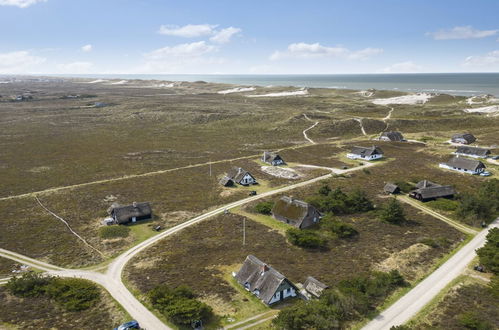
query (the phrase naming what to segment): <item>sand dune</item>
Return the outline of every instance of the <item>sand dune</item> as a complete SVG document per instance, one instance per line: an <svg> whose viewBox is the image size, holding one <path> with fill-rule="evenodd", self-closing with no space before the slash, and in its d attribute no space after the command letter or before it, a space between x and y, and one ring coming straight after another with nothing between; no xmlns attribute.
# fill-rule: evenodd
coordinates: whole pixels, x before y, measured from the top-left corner
<svg viewBox="0 0 499 330"><path fill-rule="evenodd" d="M300 89L302 90L284 92L280 92L264 94L256 95L247 95L247 97L274 97L293 96L306 95L308 94L308 90L304 89Z"/></svg>
<svg viewBox="0 0 499 330"><path fill-rule="evenodd" d="M110 83L110 85L123 85L129 82L126 80L121 80L121 81Z"/></svg>
<svg viewBox="0 0 499 330"><path fill-rule="evenodd" d="M94 84L99 83L106 82L109 80L100 79L95 80L90 82L86 82L89 84Z"/></svg>
<svg viewBox="0 0 499 330"><path fill-rule="evenodd" d="M372 101L375 104L379 105L400 104L405 104L409 105L416 104L422 104L426 103L429 99L433 97L435 95L424 93L416 93L418 94L413 94L395 97L389 98L380 99L376 99Z"/></svg>
<svg viewBox="0 0 499 330"><path fill-rule="evenodd" d="M246 92L253 91L256 89L253 87L236 87L236 88L225 90L219 91L216 93L221 94L228 94L233 93Z"/></svg>

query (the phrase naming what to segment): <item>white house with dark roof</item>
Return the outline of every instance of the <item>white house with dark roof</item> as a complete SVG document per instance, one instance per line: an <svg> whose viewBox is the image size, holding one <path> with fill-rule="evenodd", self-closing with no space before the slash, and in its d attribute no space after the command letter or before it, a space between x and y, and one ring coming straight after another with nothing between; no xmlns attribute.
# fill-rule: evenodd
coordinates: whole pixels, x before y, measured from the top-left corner
<svg viewBox="0 0 499 330"><path fill-rule="evenodd" d="M264 162L273 166L285 165L286 164L282 158L277 153L269 152L265 151L261 159Z"/></svg>
<svg viewBox="0 0 499 330"><path fill-rule="evenodd" d="M378 147L373 145L372 147L367 147L357 146L353 147L351 151L347 154L347 158L352 159L358 159L365 160L369 161L379 159L383 157L383 151Z"/></svg>
<svg viewBox="0 0 499 330"><path fill-rule="evenodd" d="M229 183L231 179L232 181L233 182L242 185L246 186L254 184L257 184L255 177L245 170L240 167L233 167L232 169L228 171L227 175L224 177ZM219 183L223 184L222 182Z"/></svg>
<svg viewBox="0 0 499 330"><path fill-rule="evenodd" d="M486 166L480 161L457 156L451 159L445 163L439 163L439 167L448 169L456 171L463 173L471 174L475 175L484 172Z"/></svg>
<svg viewBox="0 0 499 330"><path fill-rule="evenodd" d="M459 146L454 153L454 154L462 156L466 156L476 158L488 158L492 152L488 149L468 146Z"/></svg>
<svg viewBox="0 0 499 330"><path fill-rule="evenodd" d="M238 283L242 285L245 289L253 294L266 304L271 305L290 298L292 297L296 297L299 291L295 285L289 281L286 277L270 266L252 255L248 255L242 266L238 272L232 274Z"/></svg>

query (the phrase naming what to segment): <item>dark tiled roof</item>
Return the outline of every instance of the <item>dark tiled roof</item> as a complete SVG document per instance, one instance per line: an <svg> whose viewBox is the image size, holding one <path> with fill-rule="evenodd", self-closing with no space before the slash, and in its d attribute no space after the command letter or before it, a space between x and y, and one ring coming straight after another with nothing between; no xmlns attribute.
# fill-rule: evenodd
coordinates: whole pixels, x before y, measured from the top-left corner
<svg viewBox="0 0 499 330"><path fill-rule="evenodd" d="M283 275L254 256L252 255L248 255L240 270L239 270L235 276L236 280L242 285L247 287L250 292L259 291L258 297L262 300L267 303L270 301L282 282L287 280L284 275Z"/></svg>
<svg viewBox="0 0 499 330"><path fill-rule="evenodd" d="M382 137L386 137L391 141L404 141L403 134L402 136L401 132L396 131L392 131L390 132L383 132L381 136Z"/></svg>
<svg viewBox="0 0 499 330"><path fill-rule="evenodd" d="M462 157L454 157L445 164L451 167L459 168L464 169L471 171L475 171L479 168L485 168L486 166L480 161L466 158Z"/></svg>
<svg viewBox="0 0 499 330"><path fill-rule="evenodd" d="M142 202L140 203L134 203L131 205L121 206L117 206L113 207L112 211L117 222L120 223L124 223L129 222L131 218L135 217L139 218L140 217L152 216L152 210L150 204L147 202Z"/></svg>
<svg viewBox="0 0 499 330"><path fill-rule="evenodd" d="M369 147L368 147L357 146L353 147L350 153L358 155L366 156L370 156L376 154L383 154L383 152L380 147L375 146Z"/></svg>
<svg viewBox="0 0 499 330"><path fill-rule="evenodd" d="M454 134L452 137L452 141L454 141L458 139L463 139L468 143L472 143L476 141L476 139L472 134L468 133L457 133L459 134Z"/></svg>
<svg viewBox="0 0 499 330"><path fill-rule="evenodd" d="M318 298L322 294L322 290L323 291L329 287L325 284L310 276L309 275L303 285L303 288L308 292Z"/></svg>
<svg viewBox="0 0 499 330"><path fill-rule="evenodd" d="M467 146L459 146L456 151L456 153L460 153L461 154L478 156L485 157L489 155L491 153L489 149L475 147Z"/></svg>

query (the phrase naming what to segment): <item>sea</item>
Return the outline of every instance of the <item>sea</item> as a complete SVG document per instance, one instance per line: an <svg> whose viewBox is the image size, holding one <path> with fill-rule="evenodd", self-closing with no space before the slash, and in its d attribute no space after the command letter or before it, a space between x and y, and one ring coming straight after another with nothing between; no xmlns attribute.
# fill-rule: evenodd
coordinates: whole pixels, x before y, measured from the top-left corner
<svg viewBox="0 0 499 330"><path fill-rule="evenodd" d="M193 75L189 74L175 75L166 74L132 75L127 74L105 75L73 75L71 76L105 79L122 79L129 80L133 79L179 81L200 81L244 85L269 86L285 86L308 87L362 90L372 89L383 90L396 90L410 92L422 92L441 93L466 96L489 94L499 97L499 72L497 73L435 73L413 74L332 74L310 75L303 74L299 75L292 74L280 75L238 75L234 74L226 75Z"/></svg>

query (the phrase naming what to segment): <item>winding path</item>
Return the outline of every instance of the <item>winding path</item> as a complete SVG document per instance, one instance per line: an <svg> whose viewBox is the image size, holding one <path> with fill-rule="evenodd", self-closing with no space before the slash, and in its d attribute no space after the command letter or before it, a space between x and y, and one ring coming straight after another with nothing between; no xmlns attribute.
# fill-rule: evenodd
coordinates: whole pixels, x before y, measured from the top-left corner
<svg viewBox="0 0 499 330"><path fill-rule="evenodd" d="M367 134L365 130L362 122L362 118L352 118L359 123L361 131L364 136L367 136Z"/></svg>
<svg viewBox="0 0 499 330"><path fill-rule="evenodd" d="M315 127L320 123L317 121L311 126L303 131L303 134L304 138L312 144L316 144L313 140L308 137L307 132ZM302 115L309 121L314 122L305 114Z"/></svg>

